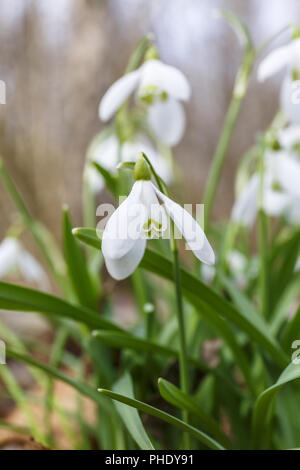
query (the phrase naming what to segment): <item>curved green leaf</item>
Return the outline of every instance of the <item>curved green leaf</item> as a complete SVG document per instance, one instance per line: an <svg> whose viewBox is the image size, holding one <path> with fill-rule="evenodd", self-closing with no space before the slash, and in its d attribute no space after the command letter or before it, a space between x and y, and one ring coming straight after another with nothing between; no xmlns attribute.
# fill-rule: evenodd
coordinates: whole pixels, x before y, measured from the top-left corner
<svg viewBox="0 0 300 470"><path fill-rule="evenodd" d="M37 368L43 371L50 376L61 381L66 383L79 392L84 395L88 397L94 401L100 406L102 410L110 416L118 417L114 408L110 406L109 402L100 398L98 392L94 388L71 377L65 374L59 370L55 368L39 362L32 358L26 355L12 350L8 348L6 350L7 357L26 364Z"/></svg>
<svg viewBox="0 0 300 470"><path fill-rule="evenodd" d="M199 421L199 422L204 429L221 443L225 448L230 448L231 445L227 437L221 429L217 422L206 413L199 405L195 399L186 394L174 385L166 380L161 378L158 381L159 390L161 395L166 401L179 408L188 412Z"/></svg>
<svg viewBox="0 0 300 470"><path fill-rule="evenodd" d="M165 412L154 407L137 400L131 398L105 389L99 389L98 391L108 397L137 409L145 413L149 414L170 424L190 434L201 442L208 447L215 450L225 450L223 446L206 434L192 426L185 423L179 419Z"/></svg>
<svg viewBox="0 0 300 470"><path fill-rule="evenodd" d="M142 450L153 450L154 448L144 428L141 420L137 410L124 404L119 402L115 402L116 408L125 426L128 430L130 434L135 441ZM129 397L134 399L134 394L132 381L130 376L127 372L113 385L113 390L115 393L124 394Z"/></svg>
<svg viewBox="0 0 300 470"><path fill-rule="evenodd" d="M282 373L277 381L274 385L270 387L260 394L256 402L253 415L253 442L254 448L258 448L262 446L266 419L268 415L269 409L274 397L283 385L300 378L300 364L291 363Z"/></svg>
<svg viewBox="0 0 300 470"><path fill-rule="evenodd" d="M93 329L100 328L122 331L116 324L105 319L92 310L82 306L77 306L70 303L55 296L36 290L0 281L0 308L28 312L38 312L50 317L62 317L82 323Z"/></svg>
<svg viewBox="0 0 300 470"><path fill-rule="evenodd" d="M63 210L63 239L64 253L69 275L75 292L81 305L92 308L96 308L97 304L97 294L91 279L89 273L84 255L79 245L77 240L72 233L72 226L68 209L66 206Z"/></svg>

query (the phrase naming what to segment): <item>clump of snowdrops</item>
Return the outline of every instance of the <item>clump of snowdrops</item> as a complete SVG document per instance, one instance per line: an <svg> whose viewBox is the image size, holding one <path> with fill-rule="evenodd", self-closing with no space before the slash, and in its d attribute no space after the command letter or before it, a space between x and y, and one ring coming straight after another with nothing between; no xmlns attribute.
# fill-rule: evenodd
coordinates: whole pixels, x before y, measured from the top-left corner
<svg viewBox="0 0 300 470"><path fill-rule="evenodd" d="M26 364L43 391L44 426L37 423L30 406L35 397L21 389L8 367L0 365L0 375L8 392L22 409L27 420L27 430L36 440L54 448L57 444L51 425L51 414L58 409L67 434L71 422L80 432L70 433L73 447L111 449L294 449L300 446L298 411L300 367L296 349L300 341L299 275L300 213L300 115L298 92L300 73L300 32L297 26L289 25L259 48L255 48L247 28L232 13L220 12L237 33L243 52L224 126L211 165L204 194L204 226L179 204L173 190L179 170L172 150L183 137L185 126L184 104L192 96L189 82L181 71L161 61L154 39L149 35L141 40L130 58L124 75L110 87L99 103L99 117L106 125L88 147L83 180L83 204L84 228L74 228L67 208L63 208L61 251L45 226L33 218L3 164L0 169L2 181L11 195L20 216L17 226L12 227L0 247L0 273L3 278L13 271L28 281L40 283L40 291L0 281L0 307L7 310L38 313L47 317L55 332L54 342L47 354L48 362L39 362L33 352L42 345L28 344L1 323L0 334L7 347L7 358ZM256 63L259 81L266 80L281 68L287 70L281 91L279 110L267 129L262 130L247 153L241 157L236 179L236 198L230 219L216 223L211 218L211 211L230 140ZM136 316L134 323L126 327L120 318L116 319L112 297L121 282L131 292ZM61 408L53 389L54 380L66 382L78 392L78 407L70 416ZM31 232L44 258L47 273L22 246L19 235L25 230ZM104 213L100 206L96 214L96 198L100 192L109 196L119 207L107 219L102 231L97 224ZM82 406L82 396L89 397L96 405L94 423L86 421ZM269 53L273 41L281 36L287 44ZM57 285L60 295L49 293L49 280ZM76 354L68 347L70 341L75 342L80 352Z"/></svg>

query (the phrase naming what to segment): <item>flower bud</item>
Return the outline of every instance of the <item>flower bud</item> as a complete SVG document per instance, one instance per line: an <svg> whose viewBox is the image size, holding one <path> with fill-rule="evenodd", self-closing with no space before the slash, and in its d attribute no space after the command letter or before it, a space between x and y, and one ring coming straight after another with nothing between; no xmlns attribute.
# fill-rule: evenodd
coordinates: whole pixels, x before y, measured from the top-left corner
<svg viewBox="0 0 300 470"><path fill-rule="evenodd" d="M135 165L134 170L134 177L135 181L142 180L150 180L151 178L151 174L148 165L145 160L142 153L141 153Z"/></svg>

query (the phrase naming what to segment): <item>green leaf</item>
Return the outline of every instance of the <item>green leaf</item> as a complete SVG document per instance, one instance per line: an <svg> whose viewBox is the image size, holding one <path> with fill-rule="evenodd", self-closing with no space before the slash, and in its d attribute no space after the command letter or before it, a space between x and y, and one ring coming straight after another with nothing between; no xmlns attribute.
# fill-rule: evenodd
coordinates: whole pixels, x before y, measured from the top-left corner
<svg viewBox="0 0 300 470"><path fill-rule="evenodd" d="M295 364L291 363L282 373L277 381L274 385L270 387L260 394L256 401L254 410L253 415L253 442L254 448L258 448L262 447L265 426L268 413L274 397L281 387L286 384L300 378L300 364Z"/></svg>
<svg viewBox="0 0 300 470"><path fill-rule="evenodd" d="M63 211L63 239L64 253L69 275L75 292L81 305L92 308L97 308L97 294L91 279L89 273L84 255L79 245L77 240L72 233L72 225L71 223L68 209L65 207Z"/></svg>
<svg viewBox="0 0 300 470"><path fill-rule="evenodd" d="M295 335L296 332L297 334L300 330L300 306L297 311L291 320L287 323L286 328L283 335L281 343L285 351L290 351L291 345L294 340L298 339L299 335L299 334Z"/></svg>
<svg viewBox="0 0 300 470"><path fill-rule="evenodd" d="M104 389L99 389L98 391L106 396L144 412L164 421L180 429L185 432L187 432L197 439L209 448L217 450L225 450L223 446L206 434L192 426L185 423L179 419L163 411L156 408L145 403L120 394Z"/></svg>
<svg viewBox="0 0 300 470"><path fill-rule="evenodd" d="M117 194L117 188L118 182L117 184L118 179L108 171L105 168L95 161L91 161L93 165L103 178L105 181L107 187L115 197Z"/></svg>
<svg viewBox="0 0 300 470"><path fill-rule="evenodd" d="M55 368L39 362L34 359L33 358L7 348L6 353L7 357L26 364L37 368L43 371L50 376L63 382L68 384L82 394L95 401L108 416L113 416L118 417L114 408L110 404L107 400L103 400L99 395L99 394L94 388L71 377L65 374L59 370Z"/></svg>
<svg viewBox="0 0 300 470"><path fill-rule="evenodd" d="M160 378L158 381L159 390L162 397L168 402L177 407L190 413L200 424L204 429L216 439L226 448L230 448L231 445L227 437L221 429L217 422L212 418L202 409L197 401L191 397L186 394L171 383L164 379Z"/></svg>
<svg viewBox="0 0 300 470"><path fill-rule="evenodd" d="M143 426L142 422L138 413L136 409L123 404L124 403L116 402L115 403L116 408L125 426L128 430L130 434L137 444L142 450L153 450L154 448ZM113 392L120 394L124 394L129 397L134 399L134 394L132 380L129 374L125 373L113 386Z"/></svg>
<svg viewBox="0 0 300 470"><path fill-rule="evenodd" d="M136 337L130 334L122 332L110 331L93 331L93 337L100 340L104 344L121 349L131 349L135 351L150 354L156 354L162 356L177 358L179 357L179 352L173 349L150 341L145 339ZM188 360L196 366L202 371L210 371L210 368L204 363L198 360L189 357Z"/></svg>
<svg viewBox="0 0 300 470"><path fill-rule="evenodd" d="M182 268L181 271L181 276L183 292L187 299L201 311L201 307L207 308L226 319L231 321L245 332L269 353L279 365L286 366L289 360L277 342L270 333L267 325L262 318L253 317L243 310L239 311L235 309L232 305L220 296L209 287L204 284L193 275ZM147 248L143 259L140 266L147 270L167 279L172 280L172 263L168 258L161 254ZM88 228L76 228L73 232L80 240L99 249L101 245L100 237L101 235L100 231Z"/></svg>
<svg viewBox="0 0 300 470"><path fill-rule="evenodd" d="M38 312L50 317L67 318L84 324L93 329L102 328L106 329L122 331L118 326L100 316L97 312L82 306L76 306L55 296L32 289L0 281L0 308L10 310L14 310L28 312Z"/></svg>
<svg viewBox="0 0 300 470"><path fill-rule="evenodd" d="M275 247L273 255L272 266L272 272L274 273L271 279L271 291L272 309L274 309L285 290L288 286L294 274L294 270L299 253L300 247L300 230L296 230L291 237Z"/></svg>

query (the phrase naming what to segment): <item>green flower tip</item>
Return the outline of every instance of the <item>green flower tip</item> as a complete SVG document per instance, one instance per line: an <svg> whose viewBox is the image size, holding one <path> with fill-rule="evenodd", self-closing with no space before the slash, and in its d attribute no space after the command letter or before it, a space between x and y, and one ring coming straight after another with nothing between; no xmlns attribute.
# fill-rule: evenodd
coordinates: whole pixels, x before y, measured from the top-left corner
<svg viewBox="0 0 300 470"><path fill-rule="evenodd" d="M158 51L156 47L152 45L152 46L149 47L146 52L144 58L145 61L152 60L157 60L159 59L159 55Z"/></svg>
<svg viewBox="0 0 300 470"><path fill-rule="evenodd" d="M139 157L135 165L134 170L134 177L135 181L142 180L150 180L151 178L151 174L148 165L145 160L143 154L144 153L140 153Z"/></svg>
<svg viewBox="0 0 300 470"><path fill-rule="evenodd" d="M295 40L300 38L300 27L298 25L294 25L292 31L292 39Z"/></svg>

